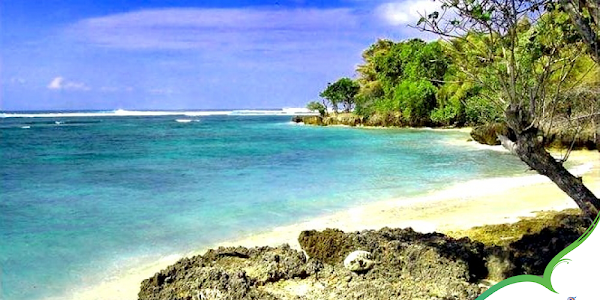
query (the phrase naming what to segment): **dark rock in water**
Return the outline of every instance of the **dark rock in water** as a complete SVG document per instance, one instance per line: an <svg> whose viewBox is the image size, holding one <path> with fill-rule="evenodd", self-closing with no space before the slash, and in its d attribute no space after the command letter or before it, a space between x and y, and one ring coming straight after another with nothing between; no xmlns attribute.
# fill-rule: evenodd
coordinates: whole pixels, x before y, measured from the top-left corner
<svg viewBox="0 0 600 300"><path fill-rule="evenodd" d="M341 113L339 114L333 114L325 117L315 116L294 116L291 121L298 123L302 123L310 125L318 125L322 126L333 125L360 126L385 127L400 127L410 125L405 122L404 121L401 114L384 114L386 115L376 114L370 115L365 117L347 113ZM422 126L428 124L411 124L417 126Z"/></svg>
<svg viewBox="0 0 600 300"><path fill-rule="evenodd" d="M334 115L326 117L323 120L324 125L336 125L357 126L362 125L363 121L363 118L359 116L351 114L341 114L337 115Z"/></svg>
<svg viewBox="0 0 600 300"><path fill-rule="evenodd" d="M301 122L308 125L324 125L323 120L324 119L320 116L302 116L304 117L299 117L301 118Z"/></svg>
<svg viewBox="0 0 600 300"><path fill-rule="evenodd" d="M502 123L492 123L479 126L473 128L470 134L473 139L474 140L482 144L491 145L500 145L500 141L498 139L498 134L503 135L508 137L512 139L514 135L509 133L509 131L506 125Z"/></svg>

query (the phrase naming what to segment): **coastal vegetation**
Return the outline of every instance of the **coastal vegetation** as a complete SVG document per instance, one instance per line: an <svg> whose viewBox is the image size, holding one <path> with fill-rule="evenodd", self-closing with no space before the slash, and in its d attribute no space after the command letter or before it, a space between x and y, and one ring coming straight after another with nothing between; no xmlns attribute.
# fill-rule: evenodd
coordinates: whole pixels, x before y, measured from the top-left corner
<svg viewBox="0 0 600 300"><path fill-rule="evenodd" d="M365 119L394 119L393 125L415 126L464 125L485 125L493 142L498 141L534 170L549 178L574 200L590 219L595 218L600 208L600 200L562 166L569 154L557 160L544 149L553 141L565 141L559 145L572 149L581 133L586 132L595 139L591 144L598 144L598 125L600 121L600 65L598 61L598 6L585 0L576 4L566 1L525 0L513 1L441 0L441 9L421 17L416 27L440 36L440 40L427 43L418 39L396 42L380 39L363 52L364 63L357 68L359 91L354 97L356 115ZM337 112L336 107L329 97L325 97ZM567 139L558 136L568 135Z"/></svg>
<svg viewBox="0 0 600 300"><path fill-rule="evenodd" d="M332 84L328 84L327 88L319 95L328 100L329 104L330 102L334 111L334 112L338 113L338 108L340 104L344 106L344 112L350 112L353 108L355 104L355 97L361 87L356 82L349 78L344 77Z"/></svg>
<svg viewBox="0 0 600 300"><path fill-rule="evenodd" d="M325 105L321 103L314 101L307 103L307 108L312 111L317 111L321 117L324 117L326 115L327 111L327 109Z"/></svg>
<svg viewBox="0 0 600 300"><path fill-rule="evenodd" d="M363 117L397 115L406 126L419 126L478 125L505 121L504 113L508 98L503 93L508 76L506 45L508 36L502 36L499 29L490 36L473 28L461 28L463 35L448 34L450 38L429 42L418 39L411 39L399 42L383 39L378 40L362 53L363 61L356 69L357 77L354 81L359 87L357 92L337 88L351 85L349 78L343 78L327 87L320 95L333 112L337 112L342 98L347 105L355 104L354 114ZM571 122L582 127L591 126L600 104L597 94L600 89L600 66L594 63L593 56L582 43L581 39L564 11L556 9L551 11L545 10L537 19L523 14L515 17L519 20L514 27L514 56L515 82L524 99L539 98L539 118L545 129ZM440 20L436 20L437 27Z"/></svg>

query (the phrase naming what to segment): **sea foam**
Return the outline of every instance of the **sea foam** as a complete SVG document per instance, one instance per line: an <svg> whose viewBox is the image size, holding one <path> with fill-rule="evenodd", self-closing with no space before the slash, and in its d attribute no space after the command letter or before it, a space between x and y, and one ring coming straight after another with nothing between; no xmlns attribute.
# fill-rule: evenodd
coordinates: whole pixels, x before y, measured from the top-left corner
<svg viewBox="0 0 600 300"><path fill-rule="evenodd" d="M261 110L231 110L209 111L150 111L128 110L119 109L111 111L77 112L8 112L0 113L0 118L45 118L68 117L100 117L123 116L202 116L225 115L249 115L253 116L260 115L313 115L314 113L301 108L283 108L285 109Z"/></svg>

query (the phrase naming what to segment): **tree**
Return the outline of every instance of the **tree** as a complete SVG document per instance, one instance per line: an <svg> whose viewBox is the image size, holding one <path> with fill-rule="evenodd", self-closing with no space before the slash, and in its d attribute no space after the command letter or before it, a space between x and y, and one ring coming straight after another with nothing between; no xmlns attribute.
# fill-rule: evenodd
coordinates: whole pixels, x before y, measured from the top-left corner
<svg viewBox="0 0 600 300"><path fill-rule="evenodd" d="M364 63L358 66L356 71L360 75L358 79L359 84L364 85L368 84L371 82L377 81L377 70L376 72L374 61L376 57L386 54L394 44L394 42L390 40L384 39L379 39L361 54L364 61Z"/></svg>
<svg viewBox="0 0 600 300"><path fill-rule="evenodd" d="M318 111L321 117L324 117L326 114L327 110L324 104L320 103L316 101L312 101L308 103L306 107L310 110L313 111Z"/></svg>
<svg viewBox="0 0 600 300"><path fill-rule="evenodd" d="M411 39L397 43L387 40L380 39L363 52L364 63L357 67L358 79L360 90L356 97L356 113L363 115L369 115L375 113L384 114L405 115L408 123L415 124L429 123L429 114L423 118L420 114L426 110L420 110L418 114L413 113L417 99L421 104L432 103L436 105L435 97L418 99L412 96L404 95L400 98L398 96L401 92L399 86L415 88L423 80L429 81L435 88L439 87L448 67L449 61L442 48L441 44L437 42L427 43L419 39ZM405 101L408 97L411 101Z"/></svg>
<svg viewBox="0 0 600 300"><path fill-rule="evenodd" d="M600 65L600 2L597 0L581 0L577 1L571 0L561 0L560 2L570 17L575 26L587 45L590 53L598 65ZM600 148L600 125L600 113L593 110L594 106L592 106L592 126L597 129L594 134L597 147Z"/></svg>
<svg viewBox="0 0 600 300"><path fill-rule="evenodd" d="M359 91L355 98L355 112L360 115L369 115L373 113L375 103L379 101L385 94L376 69L375 60L376 58L386 54L395 43L393 41L385 39L379 39L362 53L363 63L357 67L356 71L358 75L357 83L358 82L360 86Z"/></svg>
<svg viewBox="0 0 600 300"><path fill-rule="evenodd" d="M420 126L427 125L431 111L435 108L436 102L435 95L437 91L431 82L423 79L417 81L405 80L400 83L395 89L394 99L398 104L404 118L412 126Z"/></svg>
<svg viewBox="0 0 600 300"><path fill-rule="evenodd" d="M597 0L580 0L576 1L572 0L560 0L560 3L568 14L579 33L589 48L590 53L598 64L600 64L600 2Z"/></svg>
<svg viewBox="0 0 600 300"><path fill-rule="evenodd" d="M321 91L320 96L328 100L331 104L335 112L337 113L340 104L344 106L344 111L349 112L353 107L355 103L355 97L358 92L360 88L359 84L351 79L346 77L340 79L332 84L328 84L327 88L322 92Z"/></svg>
<svg viewBox="0 0 600 300"><path fill-rule="evenodd" d="M600 201L583 183L564 168L562 159L557 160L544 149L544 131L551 129L565 91L573 88L566 80L572 72L577 61L583 54L581 40L577 38L571 25L559 11L552 9L551 2L543 0L441 0L441 10L422 17L417 25L424 30L436 33L448 41L457 56L466 55L453 42L459 41L470 46L471 60L459 69L471 80L486 89L490 93L483 93L491 102L503 109L505 122L511 133L511 137L499 136L504 146L508 148L530 167L551 180L574 200L588 218L595 218L600 208ZM567 117L571 119L578 118L569 112Z"/></svg>

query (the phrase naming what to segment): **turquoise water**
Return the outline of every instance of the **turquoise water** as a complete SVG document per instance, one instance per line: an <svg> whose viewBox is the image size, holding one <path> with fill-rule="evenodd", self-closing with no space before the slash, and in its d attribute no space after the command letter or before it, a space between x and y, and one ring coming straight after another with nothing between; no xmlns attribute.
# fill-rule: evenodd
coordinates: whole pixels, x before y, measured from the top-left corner
<svg viewBox="0 0 600 300"><path fill-rule="evenodd" d="M154 258L201 248L212 243L276 226L288 224L360 204L395 197L410 197L472 179L523 174L526 168L515 158L505 153L453 145L451 141L468 139L468 134L462 132L400 129L387 130L301 126L289 123L290 116L172 116L84 116L75 117L0 118L0 229L1 299L35 299L64 294L66 289L100 280L110 271L128 267L144 258ZM176 119L193 120L181 124Z"/></svg>

